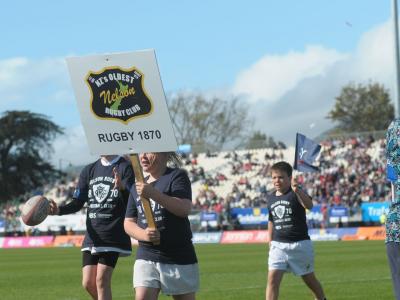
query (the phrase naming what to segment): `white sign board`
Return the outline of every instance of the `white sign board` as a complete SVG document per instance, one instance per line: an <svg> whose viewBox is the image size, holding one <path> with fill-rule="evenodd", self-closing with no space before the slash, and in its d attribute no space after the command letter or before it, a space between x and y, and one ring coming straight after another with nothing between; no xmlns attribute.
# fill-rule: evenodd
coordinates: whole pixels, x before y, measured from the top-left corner
<svg viewBox="0 0 400 300"><path fill-rule="evenodd" d="M167 106L154 50L145 50L134 52L66 58L82 122L90 149L92 154L104 155L149 152L164 152L177 150L177 144Z"/></svg>

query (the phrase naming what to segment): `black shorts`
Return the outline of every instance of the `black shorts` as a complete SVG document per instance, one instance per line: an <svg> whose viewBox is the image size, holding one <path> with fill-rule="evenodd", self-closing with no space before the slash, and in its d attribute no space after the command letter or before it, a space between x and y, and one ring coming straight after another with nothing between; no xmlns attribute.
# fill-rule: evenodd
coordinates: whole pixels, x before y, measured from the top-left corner
<svg viewBox="0 0 400 300"><path fill-rule="evenodd" d="M90 251L83 251L82 254L82 267L89 265L96 265L100 263L101 264L115 268L116 265L119 257L119 252L111 252L113 251L107 252L102 252L94 254L93 253L92 255Z"/></svg>

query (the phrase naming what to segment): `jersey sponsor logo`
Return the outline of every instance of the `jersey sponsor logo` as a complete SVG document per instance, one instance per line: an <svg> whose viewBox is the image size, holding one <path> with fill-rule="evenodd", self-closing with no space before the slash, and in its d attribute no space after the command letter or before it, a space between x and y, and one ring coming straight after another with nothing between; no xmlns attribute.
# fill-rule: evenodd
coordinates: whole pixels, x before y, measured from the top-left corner
<svg viewBox="0 0 400 300"><path fill-rule="evenodd" d="M98 72L90 71L87 77L86 81L90 89L91 95L91 110L94 115L101 119L111 119L120 121L126 124L132 119L145 116L151 114L153 110L152 102L144 90L143 81L143 74L135 68L127 69L116 67L107 67Z"/></svg>
<svg viewBox="0 0 400 300"><path fill-rule="evenodd" d="M279 219L283 218L283 217L285 213L285 206L281 205L280 205L276 207L275 206L274 211L276 215Z"/></svg>
<svg viewBox="0 0 400 300"><path fill-rule="evenodd" d="M95 198L97 202L101 203L102 202L106 199L108 195L110 190L110 186L102 183L98 184L93 185L93 193Z"/></svg>

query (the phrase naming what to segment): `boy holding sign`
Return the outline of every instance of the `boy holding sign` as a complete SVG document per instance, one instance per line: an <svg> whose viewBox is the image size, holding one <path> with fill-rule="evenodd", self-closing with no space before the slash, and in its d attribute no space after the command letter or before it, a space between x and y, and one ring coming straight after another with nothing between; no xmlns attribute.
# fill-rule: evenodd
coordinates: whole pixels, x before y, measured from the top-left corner
<svg viewBox="0 0 400 300"><path fill-rule="evenodd" d="M149 174L145 183L137 181L130 194L124 227L126 232L132 237L139 240L139 246L134 267L134 283L136 299L157 300L160 291L168 295L172 295L175 300L190 300L195 299L195 293L199 287L199 274L196 254L192 242L192 234L188 217L192 206L191 197L191 184L186 172L179 168L171 168L167 166L168 162L178 163L178 156L173 152L165 152L161 153L140 153L140 163L144 171ZM152 209L157 229L149 228L147 222L141 197L150 199Z"/></svg>
<svg viewBox="0 0 400 300"><path fill-rule="evenodd" d="M160 290L173 295L175 299L193 299L198 286L197 260L191 240L191 234L188 216L191 206L191 187L187 174L178 168L172 169L167 167L167 162L176 156L170 152L178 149L165 99L154 51L145 50L129 53L109 54L68 59L68 64L82 121L92 154L109 153L131 153L131 161L135 172L136 186L132 188L125 223L125 229L128 234L138 239L140 243L138 257L142 259L135 266L135 280L136 294L139 299L156 299ZM150 174L145 181L137 159L137 153L141 153L140 162L144 170ZM153 271L158 271L160 278L149 277ZM157 270L151 267L157 265Z"/></svg>

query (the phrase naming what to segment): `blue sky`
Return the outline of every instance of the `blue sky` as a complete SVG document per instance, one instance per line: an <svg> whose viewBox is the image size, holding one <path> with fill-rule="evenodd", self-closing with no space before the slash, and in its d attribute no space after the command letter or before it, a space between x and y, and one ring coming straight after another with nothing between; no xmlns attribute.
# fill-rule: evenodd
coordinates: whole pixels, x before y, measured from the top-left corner
<svg viewBox="0 0 400 300"><path fill-rule="evenodd" d="M66 128L68 135L56 143L54 159L64 158L74 163L81 163L90 158L75 153L88 152L64 59L69 56L131 51L151 48L155 49L166 94L182 90L194 90L208 95L215 94L222 96L240 95L249 105L254 121L254 127L290 144L298 129L311 136L315 136L332 126L325 118L342 86L349 82L379 81L392 90L393 64L392 47L391 0L360 0L246 1L174 1L16 1L4 3L0 12L1 43L0 60L0 111L26 109L50 116L54 122ZM66 145L72 145L67 153L59 154Z"/></svg>

